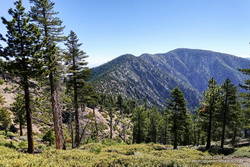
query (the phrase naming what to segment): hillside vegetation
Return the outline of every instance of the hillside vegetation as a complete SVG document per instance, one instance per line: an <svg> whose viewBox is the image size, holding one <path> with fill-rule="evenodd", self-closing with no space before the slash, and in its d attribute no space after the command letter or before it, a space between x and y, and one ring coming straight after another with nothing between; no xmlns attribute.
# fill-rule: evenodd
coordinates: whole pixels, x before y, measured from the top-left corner
<svg viewBox="0 0 250 167"><path fill-rule="evenodd" d="M108 141L101 143L92 143L82 146L78 149L60 151L56 150L51 147L46 147L42 144L40 144L40 149L44 149L42 153L31 155L16 151L26 145L19 142L12 141L12 145L3 135L0 135L0 166L5 167L44 167L85 167L98 166L102 167L109 166L128 166L132 167L137 166L174 166L182 167L187 166L211 166L232 167L237 166L229 163L212 162L213 157L208 154L189 148L182 148L178 150L172 150L170 146L155 144L140 144L130 145Z"/></svg>

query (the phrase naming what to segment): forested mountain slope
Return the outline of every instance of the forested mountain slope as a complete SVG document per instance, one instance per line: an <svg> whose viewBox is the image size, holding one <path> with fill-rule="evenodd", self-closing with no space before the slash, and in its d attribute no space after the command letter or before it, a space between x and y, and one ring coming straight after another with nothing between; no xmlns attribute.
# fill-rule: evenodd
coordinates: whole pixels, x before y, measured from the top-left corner
<svg viewBox="0 0 250 167"><path fill-rule="evenodd" d="M235 84L242 83L247 77L237 70L240 68L247 68L250 64L250 60L227 54L204 50L190 49L177 49L167 53L159 54L144 54L138 57L129 54L123 55L103 65L92 69L93 73L91 80L95 85L99 91L112 94L121 94L127 97L138 99L147 99L152 104L156 104L162 106L166 103L166 100L169 96L171 89L178 87L183 91L190 107L194 107L198 105L200 99L203 92L207 87L207 83L210 78L213 77L221 84L227 77Z"/></svg>

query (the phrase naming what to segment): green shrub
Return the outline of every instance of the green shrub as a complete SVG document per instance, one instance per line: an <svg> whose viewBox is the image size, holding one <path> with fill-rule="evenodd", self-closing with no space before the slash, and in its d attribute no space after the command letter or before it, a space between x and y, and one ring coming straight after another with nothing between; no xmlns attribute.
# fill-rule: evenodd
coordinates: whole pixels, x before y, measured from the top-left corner
<svg viewBox="0 0 250 167"><path fill-rule="evenodd" d="M18 129L12 124L9 129L9 131L13 133L17 133Z"/></svg>
<svg viewBox="0 0 250 167"><path fill-rule="evenodd" d="M88 151L92 153L96 153L97 154L101 152L103 150L101 149L105 147L105 146L99 143L92 143L84 145L81 149Z"/></svg>
<svg viewBox="0 0 250 167"><path fill-rule="evenodd" d="M2 79L0 79L0 85L3 85L4 84L4 80Z"/></svg>
<svg viewBox="0 0 250 167"><path fill-rule="evenodd" d="M54 145L55 138L53 133L52 130L49 130L49 131L45 133L46 134L42 137L42 141L44 142L48 142L50 147L53 143Z"/></svg>
<svg viewBox="0 0 250 167"><path fill-rule="evenodd" d="M117 145L121 144L121 141L117 140L109 139L104 139L106 140L102 140L102 144L108 146Z"/></svg>
<svg viewBox="0 0 250 167"><path fill-rule="evenodd" d="M16 147L13 143L12 141L9 143L5 143L4 146L12 149L16 149Z"/></svg>
<svg viewBox="0 0 250 167"><path fill-rule="evenodd" d="M238 148L237 151L236 150L233 154L234 157L245 157L250 158L250 147L241 147L243 148Z"/></svg>
<svg viewBox="0 0 250 167"><path fill-rule="evenodd" d="M18 144L18 148L23 149L27 148L28 146L28 145L26 141L22 141Z"/></svg>

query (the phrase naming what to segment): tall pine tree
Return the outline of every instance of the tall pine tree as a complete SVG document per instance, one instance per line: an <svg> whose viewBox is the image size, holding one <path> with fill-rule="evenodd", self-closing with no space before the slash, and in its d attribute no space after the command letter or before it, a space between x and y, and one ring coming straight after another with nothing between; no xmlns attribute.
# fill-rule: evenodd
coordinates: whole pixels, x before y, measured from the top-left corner
<svg viewBox="0 0 250 167"><path fill-rule="evenodd" d="M56 15L59 13L54 11L54 5L56 4L49 0L30 0L32 5L30 14L33 20L39 27L42 33L42 38L44 45L42 49L43 53L43 59L44 63L45 70L46 68L45 76L48 76L50 90L51 98L51 105L53 116L54 127L56 148L59 149L63 149L65 145L64 141L62 125L62 113L59 98L59 82L60 76L58 76L58 71L60 57L58 53L58 49L57 44L65 40L65 38L63 35L63 31L64 27L62 26L62 22Z"/></svg>
<svg viewBox="0 0 250 167"><path fill-rule="evenodd" d="M76 146L77 148L80 144L80 134L79 113L79 96L78 98L79 91L84 85L89 69L86 67L87 63L85 59L87 58L86 53L81 50L80 48L82 44L79 41L75 32L71 31L67 39L67 44L66 42L67 49L67 53L66 51L65 58L67 67L68 85L73 88L73 98L75 114L75 130L76 134L75 139Z"/></svg>
<svg viewBox="0 0 250 167"><path fill-rule="evenodd" d="M178 143L180 143L182 136L183 131L184 133L186 119L187 117L186 104L183 93L182 93L180 89L176 88L172 90L170 100L169 98L168 105L168 109L171 113L172 128L171 130L173 134L173 138L174 149L177 149Z"/></svg>
<svg viewBox="0 0 250 167"><path fill-rule="evenodd" d="M227 127L232 119L235 119L231 117L236 110L237 108L237 94L236 96L237 89L229 79L226 79L222 86L221 85L222 91L222 111L221 115L222 121L222 128L221 143L221 147L223 150L224 146L226 130L226 125Z"/></svg>
<svg viewBox="0 0 250 167"><path fill-rule="evenodd" d="M140 106L136 108L135 108L132 114L133 130L133 143L141 143L145 141L145 137L146 123L146 116L145 107Z"/></svg>
<svg viewBox="0 0 250 167"><path fill-rule="evenodd" d="M204 94L204 98L202 104L202 109L200 110L200 114L202 115L206 125L207 133L207 141L206 148L207 150L210 149L211 145L212 135L212 127L215 113L218 112L220 99L220 88L217 84L215 80L212 78L211 80L210 78L208 85L208 89Z"/></svg>
<svg viewBox="0 0 250 167"><path fill-rule="evenodd" d="M14 3L15 5L15 9L10 9L9 14L11 15L12 19L9 21L2 17L3 24L6 25L7 31L6 38L1 38L7 45L4 49L4 56L7 61L7 71L16 77L20 79L19 85L21 86L24 92L24 96L26 116L27 129L28 143L28 152L33 154L34 148L33 142L32 125L32 114L30 104L30 79L36 77L41 70L41 66L39 54L38 54L41 46L40 43L40 32L37 26L30 22L30 18L26 12L24 6L23 8L22 0L19 0Z"/></svg>

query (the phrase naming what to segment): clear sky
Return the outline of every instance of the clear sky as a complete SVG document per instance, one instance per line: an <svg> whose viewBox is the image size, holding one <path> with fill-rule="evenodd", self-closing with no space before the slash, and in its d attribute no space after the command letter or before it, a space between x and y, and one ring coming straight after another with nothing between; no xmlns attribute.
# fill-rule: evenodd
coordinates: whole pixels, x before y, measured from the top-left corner
<svg viewBox="0 0 250 167"><path fill-rule="evenodd" d="M120 55L130 53L137 56L143 53L163 53L178 48L192 48L212 50L231 54L243 57L250 57L250 0L53 0L56 4L56 10L60 12L59 17L63 20L66 27L65 32L67 35L70 30L74 30L78 35L83 45L82 49L86 51L90 57L88 60L91 67L99 65ZM8 8L12 7L14 0L0 0L0 16L7 16L7 12ZM0 32L4 32L4 27L0 24ZM29 0L23 0L27 6Z"/></svg>

